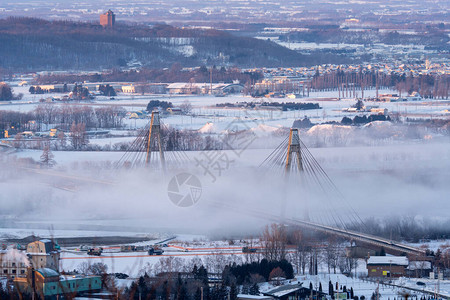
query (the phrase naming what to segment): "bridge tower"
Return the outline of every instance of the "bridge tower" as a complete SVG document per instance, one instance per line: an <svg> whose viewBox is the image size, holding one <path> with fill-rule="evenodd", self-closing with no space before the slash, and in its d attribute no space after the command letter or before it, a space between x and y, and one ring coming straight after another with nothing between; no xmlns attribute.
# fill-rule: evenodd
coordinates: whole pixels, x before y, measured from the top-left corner
<svg viewBox="0 0 450 300"><path fill-rule="evenodd" d="M289 176L292 170L297 171L301 176L304 172L303 161L301 148L301 144L299 136L298 129L296 128L291 128L290 131L285 164L285 173L286 179L289 179ZM304 220L308 221L310 220L309 215L309 206L306 197L304 197ZM286 209L286 198L282 204L282 214L283 216Z"/></svg>
<svg viewBox="0 0 450 300"><path fill-rule="evenodd" d="M159 112L153 110L151 118L151 123L149 128L147 145L146 150L146 158L145 163L147 166L150 164L151 152L152 152L151 147L155 142L157 142L161 165L161 166L164 172L165 170L165 161L163 149L161 139L161 126Z"/></svg>
<svg viewBox="0 0 450 300"><path fill-rule="evenodd" d="M289 140L285 165L285 172L288 176L292 168L292 160L294 160L294 164L296 165L298 171L301 172L303 171L303 164L301 151L300 140L298 132L298 129L294 128L291 128L290 131Z"/></svg>

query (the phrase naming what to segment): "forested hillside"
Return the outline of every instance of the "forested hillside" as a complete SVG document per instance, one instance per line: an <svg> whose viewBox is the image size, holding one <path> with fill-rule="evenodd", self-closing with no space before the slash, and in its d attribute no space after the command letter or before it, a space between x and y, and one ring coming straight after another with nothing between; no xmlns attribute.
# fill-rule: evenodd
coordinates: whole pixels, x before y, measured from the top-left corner
<svg viewBox="0 0 450 300"><path fill-rule="evenodd" d="M105 29L94 23L63 21L49 21L41 19L12 17L0 20L0 68L19 70L60 70L81 69L86 70L118 68L133 64L155 68L160 67L169 67L176 62L184 66L212 65L250 67L294 66L309 65L331 61L333 57L316 59L302 55L269 41L260 40L246 37L238 37L225 32L214 30L204 30L182 29L166 25L158 25L154 26L117 24L113 29Z"/></svg>

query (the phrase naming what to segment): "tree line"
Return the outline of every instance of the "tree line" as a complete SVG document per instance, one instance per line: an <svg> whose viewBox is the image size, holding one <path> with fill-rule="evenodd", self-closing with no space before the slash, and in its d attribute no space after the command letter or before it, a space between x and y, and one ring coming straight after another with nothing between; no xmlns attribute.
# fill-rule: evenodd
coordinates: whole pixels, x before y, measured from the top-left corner
<svg viewBox="0 0 450 300"><path fill-rule="evenodd" d="M360 68L359 72L338 70L332 71L322 74L317 71L309 84L309 88L320 91L327 90L338 90L343 97L356 97L355 92L359 91L364 98L364 89L389 88L396 89L400 95L410 94L415 91L420 93L421 97L432 98L448 99L450 86L450 75L446 74L423 74L415 75L403 73L399 74L394 72L388 73L377 72L376 70L364 71Z"/></svg>
<svg viewBox="0 0 450 300"><path fill-rule="evenodd" d="M13 89L7 84L4 82L0 82L0 101L17 100L18 100L22 99L23 95L22 93L17 94L17 95L13 93Z"/></svg>
<svg viewBox="0 0 450 300"><path fill-rule="evenodd" d="M21 131L37 131L48 130L49 126L56 127L62 130L68 131L73 123L78 124L85 124L86 130L99 129L121 128L123 125L123 119L126 114L126 110L118 106L108 106L92 108L91 106L67 104L55 105L48 103L41 103L33 110L29 112L0 111L0 130L10 130L11 135Z"/></svg>
<svg viewBox="0 0 450 300"><path fill-rule="evenodd" d="M116 69L101 73L89 74L65 74L39 75L35 80L37 84L46 84L84 82L118 82L122 81L129 82L146 82L161 83L184 82L210 82L217 83L222 82L227 83L231 83L236 80L242 83L263 79L263 74L259 71L243 71L238 68L232 68L218 67L214 66L209 68L204 65L199 68L191 70L183 69L180 63L174 63L171 67L167 69L143 68L139 70L127 70L127 71Z"/></svg>

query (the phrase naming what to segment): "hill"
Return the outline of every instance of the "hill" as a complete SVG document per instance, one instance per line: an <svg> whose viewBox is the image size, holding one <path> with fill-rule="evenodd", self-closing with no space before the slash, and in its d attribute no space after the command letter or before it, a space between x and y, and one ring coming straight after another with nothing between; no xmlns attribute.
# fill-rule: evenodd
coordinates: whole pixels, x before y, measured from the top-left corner
<svg viewBox="0 0 450 300"><path fill-rule="evenodd" d="M303 57L294 52L270 42L262 41L251 38L236 37L224 32L213 30L188 30L165 25L159 25L149 28L119 24L113 29L105 29L96 24L64 21L48 21L40 19L20 18L9 18L0 21L0 44L4 45L0 50L0 65L4 68L29 69L35 70L40 69L50 70L55 69L93 69L123 67L128 64L133 63L144 66L161 67L168 67L177 62L184 66L197 66L202 64L233 65L250 67L257 66L277 66L289 62L300 64L304 61Z"/></svg>
<svg viewBox="0 0 450 300"><path fill-rule="evenodd" d="M226 32L215 30L182 29L167 25L157 25L153 26L118 24L112 29L106 29L94 23L65 21L50 21L42 19L10 17L6 19L0 19L0 68L17 70L83 70L106 69L130 66L170 67L175 61L183 66L216 65L247 67L270 67L311 65L331 61L333 57L316 59L303 55L268 41L236 36Z"/></svg>

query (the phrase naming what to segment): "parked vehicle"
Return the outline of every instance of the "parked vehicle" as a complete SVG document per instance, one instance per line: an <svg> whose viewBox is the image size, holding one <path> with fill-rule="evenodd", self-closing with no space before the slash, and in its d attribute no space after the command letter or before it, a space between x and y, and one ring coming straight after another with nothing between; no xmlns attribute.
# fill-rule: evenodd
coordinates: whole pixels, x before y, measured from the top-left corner
<svg viewBox="0 0 450 300"><path fill-rule="evenodd" d="M256 251L256 249L255 248L243 247L242 250L243 253L255 253Z"/></svg>
<svg viewBox="0 0 450 300"><path fill-rule="evenodd" d="M80 251L89 251L89 249L92 248L86 245L80 245L79 248Z"/></svg>
<svg viewBox="0 0 450 300"><path fill-rule="evenodd" d="M165 251L159 248L151 247L150 249L149 247L148 254L151 255L162 255L164 252Z"/></svg>
<svg viewBox="0 0 450 300"><path fill-rule="evenodd" d="M102 254L103 250L103 248L99 247L101 248L90 248L87 252L88 255L99 256Z"/></svg>
<svg viewBox="0 0 450 300"><path fill-rule="evenodd" d="M136 246L132 245L123 245L120 247L120 251L123 252L132 252L136 251Z"/></svg>

